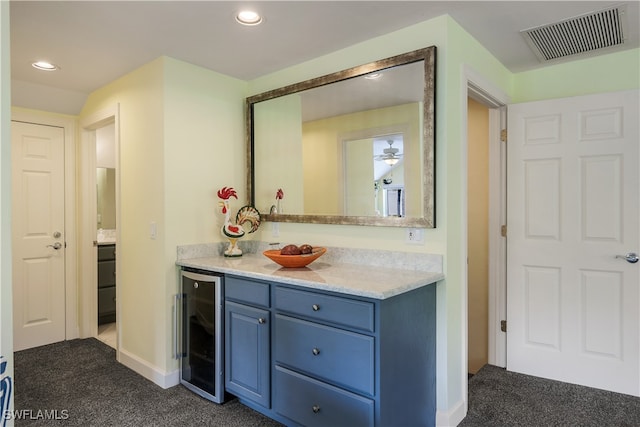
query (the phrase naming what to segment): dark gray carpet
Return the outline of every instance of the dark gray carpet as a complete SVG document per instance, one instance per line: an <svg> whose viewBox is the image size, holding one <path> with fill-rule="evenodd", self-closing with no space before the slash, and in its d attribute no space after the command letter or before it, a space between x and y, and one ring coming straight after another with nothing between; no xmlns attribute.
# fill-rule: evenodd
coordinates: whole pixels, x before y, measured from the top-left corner
<svg viewBox="0 0 640 427"><path fill-rule="evenodd" d="M137 374L115 360L115 350L95 339L86 339L63 342L22 351L15 353L15 368L14 377L16 410L31 410L29 420L16 420L16 425L42 426L185 426L248 427L252 426L275 427L281 425L238 403L237 399L221 405L215 404L200 397L180 385L165 390ZM38 411L56 411L59 417L66 418L64 410L69 417L63 420L50 420L38 419Z"/></svg>
<svg viewBox="0 0 640 427"><path fill-rule="evenodd" d="M469 380L469 407L467 416L459 426L463 427L482 426L500 427L531 426L558 426L605 427L640 426L640 398L514 373L494 366L487 365Z"/></svg>

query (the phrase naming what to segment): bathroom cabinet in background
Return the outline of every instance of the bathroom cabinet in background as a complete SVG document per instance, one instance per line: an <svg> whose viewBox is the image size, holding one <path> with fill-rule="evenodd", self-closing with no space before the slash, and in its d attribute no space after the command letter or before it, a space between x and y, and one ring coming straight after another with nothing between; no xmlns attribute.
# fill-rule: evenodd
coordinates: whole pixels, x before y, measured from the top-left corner
<svg viewBox="0 0 640 427"><path fill-rule="evenodd" d="M116 262L116 244L98 245L98 325L102 324L115 322L116 318L116 272L115 268Z"/></svg>

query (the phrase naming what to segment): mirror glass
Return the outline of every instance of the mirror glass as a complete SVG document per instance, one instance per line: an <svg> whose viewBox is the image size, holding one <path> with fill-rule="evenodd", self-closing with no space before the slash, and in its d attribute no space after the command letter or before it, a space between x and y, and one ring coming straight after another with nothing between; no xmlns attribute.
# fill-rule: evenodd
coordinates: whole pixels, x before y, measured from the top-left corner
<svg viewBox="0 0 640 427"><path fill-rule="evenodd" d="M115 169L98 167L97 170L96 182L97 186L97 229L116 229L115 189Z"/></svg>
<svg viewBox="0 0 640 427"><path fill-rule="evenodd" d="M267 221L424 227L434 227L434 113L435 47L430 47L268 92L247 99L247 122L249 170L248 184L251 201ZM279 201L277 191L282 189L283 196Z"/></svg>

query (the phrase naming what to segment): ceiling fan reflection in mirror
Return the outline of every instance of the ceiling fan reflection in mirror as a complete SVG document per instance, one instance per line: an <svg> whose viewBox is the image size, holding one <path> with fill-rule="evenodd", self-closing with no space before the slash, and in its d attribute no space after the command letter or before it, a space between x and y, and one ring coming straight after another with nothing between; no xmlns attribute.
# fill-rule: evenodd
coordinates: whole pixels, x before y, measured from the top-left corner
<svg viewBox="0 0 640 427"><path fill-rule="evenodd" d="M382 154L376 155L373 158L378 161L383 161L389 165L393 166L402 158L403 154L399 152L398 148L393 147L394 140L390 139L386 141L389 145L389 147L384 149Z"/></svg>

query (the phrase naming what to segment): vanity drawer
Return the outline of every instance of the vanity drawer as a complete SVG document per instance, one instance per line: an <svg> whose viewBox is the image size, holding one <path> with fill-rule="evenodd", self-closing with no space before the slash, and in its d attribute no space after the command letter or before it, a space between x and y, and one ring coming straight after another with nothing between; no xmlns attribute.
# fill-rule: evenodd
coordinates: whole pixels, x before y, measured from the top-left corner
<svg viewBox="0 0 640 427"><path fill-rule="evenodd" d="M115 245L99 245L98 248L98 261L109 260L115 260L116 256L116 250Z"/></svg>
<svg viewBox="0 0 640 427"><path fill-rule="evenodd" d="M373 337L278 314L275 318L275 332L274 336L275 362L285 365L313 376L372 396L374 392L374 341Z"/></svg>
<svg viewBox="0 0 640 427"><path fill-rule="evenodd" d="M310 427L369 426L374 425L374 401L321 382L276 365L275 370L275 388L276 392L274 405L276 412L302 425Z"/></svg>
<svg viewBox="0 0 640 427"><path fill-rule="evenodd" d="M344 298L277 286L275 290L275 305L276 309L308 318L314 320L322 321L370 332L374 332L374 307L373 303Z"/></svg>
<svg viewBox="0 0 640 427"><path fill-rule="evenodd" d="M105 287L114 286L116 282L115 260L111 260L109 261L102 261L98 262L98 287L101 288Z"/></svg>
<svg viewBox="0 0 640 427"><path fill-rule="evenodd" d="M116 309L116 290L115 285L111 287L98 289L98 316L108 314L115 313Z"/></svg>
<svg viewBox="0 0 640 427"><path fill-rule="evenodd" d="M270 305L270 286L268 283L230 276L226 276L224 281L225 285L225 299L228 299L250 304L256 306L264 307L268 308Z"/></svg>

